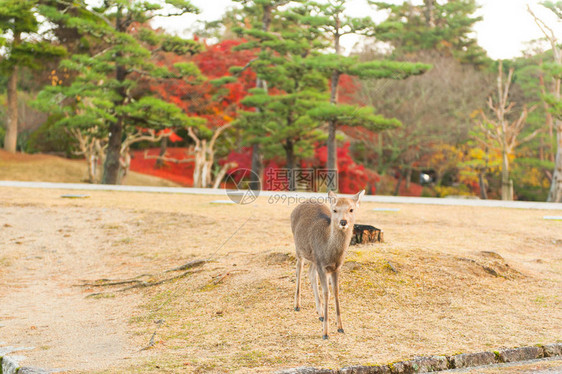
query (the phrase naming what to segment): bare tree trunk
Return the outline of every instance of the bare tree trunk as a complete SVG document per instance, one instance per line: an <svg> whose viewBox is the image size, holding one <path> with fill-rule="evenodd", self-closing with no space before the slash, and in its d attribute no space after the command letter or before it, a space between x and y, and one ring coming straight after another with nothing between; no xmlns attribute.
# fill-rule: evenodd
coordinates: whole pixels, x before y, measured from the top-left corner
<svg viewBox="0 0 562 374"><path fill-rule="evenodd" d="M337 151L336 134L337 126L335 121L331 121L327 124L329 125L328 131L327 150L327 164L326 166L328 170L334 170L337 174ZM337 99L337 89L339 81L340 75L338 72L333 72L331 80L331 91L330 102L332 105L336 105Z"/></svg>
<svg viewBox="0 0 562 374"><path fill-rule="evenodd" d="M329 121L328 125L327 156L327 170L334 171L337 176L337 154L336 131L337 124L333 121ZM330 102L333 106L337 104L337 93L339 81L341 74L340 72L335 70L332 73L330 85L331 92L330 93ZM341 54L340 39L341 35L339 33L340 21L339 16L336 20L336 29L334 37L334 42L335 54L340 55Z"/></svg>
<svg viewBox="0 0 562 374"><path fill-rule="evenodd" d="M424 0L425 7L424 12L424 13L426 19L426 23L428 27L433 28L435 27L435 10L434 12L435 4L435 0Z"/></svg>
<svg viewBox="0 0 562 374"><path fill-rule="evenodd" d="M336 124L332 121L330 121L328 130L327 151L327 163L326 168L329 170L334 170L337 174L337 154L336 131Z"/></svg>
<svg viewBox="0 0 562 374"><path fill-rule="evenodd" d="M160 169L163 165L164 161L163 157L164 157L167 150L168 141L168 137L164 137L161 141L160 146L159 158L157 158L155 165L155 169Z"/></svg>
<svg viewBox="0 0 562 374"><path fill-rule="evenodd" d="M17 145L18 125L18 107L17 88L18 68L17 64L13 69L8 81L7 94L7 106L8 111L6 131L4 142L4 149L9 152L16 152ZM14 40L14 45L20 41L20 34L16 33Z"/></svg>
<svg viewBox="0 0 562 374"><path fill-rule="evenodd" d="M254 143L252 146L251 172L249 186L251 190L259 190L261 187L262 161L260 152L260 148L258 143ZM273 5L264 5L263 8L262 23L261 27L262 31L267 32L270 28L272 17L272 12L277 7ZM261 88L267 91L267 83L259 77L256 80L256 87ZM259 111L258 107L255 111ZM284 4L278 4L278 6Z"/></svg>
<svg viewBox="0 0 562 374"><path fill-rule="evenodd" d="M412 168L410 167L409 166L406 172L406 175L405 187L409 192L410 187L412 172Z"/></svg>
<svg viewBox="0 0 562 374"><path fill-rule="evenodd" d="M109 126L109 136L102 180L101 184L119 184L120 175L120 159L122 147L122 138L125 125L123 115L118 114L116 121ZM115 79L120 86L117 90L118 96L114 101L114 106L117 107L123 104L127 98L127 94L126 90L122 84L125 80L128 73L124 66L118 64L115 68ZM122 5L118 5L115 20L115 29L119 32L126 32L126 25L122 22L123 10ZM119 51L115 53L118 59L123 56L123 52Z"/></svg>
<svg viewBox="0 0 562 374"><path fill-rule="evenodd" d="M93 154L89 154L91 155L86 155L86 157L88 164L88 182L93 184L94 182L95 184L96 176L96 166L97 160Z"/></svg>
<svg viewBox="0 0 562 374"><path fill-rule="evenodd" d="M479 180L480 194L480 198L483 199L487 199L487 192L484 172L485 171L481 170L479 172Z"/></svg>
<svg viewBox="0 0 562 374"><path fill-rule="evenodd" d="M211 165L206 158L204 160L201 165L201 187L205 188L210 187L211 167L212 163Z"/></svg>
<svg viewBox="0 0 562 374"><path fill-rule="evenodd" d="M562 120L556 120L557 138L557 149L555 161L555 168L552 177L551 186L548 197L547 201L552 202L562 202Z"/></svg>
<svg viewBox="0 0 562 374"><path fill-rule="evenodd" d="M129 173L131 161L130 150L129 146L127 146L121 151L120 162L120 166L118 180L118 184L122 184Z"/></svg>
<svg viewBox="0 0 562 374"><path fill-rule="evenodd" d="M212 187L213 189L217 189L220 185L221 182L229 169L230 169L237 166L237 163L233 162L229 162L231 163L225 163L218 172Z"/></svg>
<svg viewBox="0 0 562 374"><path fill-rule="evenodd" d="M400 188L401 182L402 184L403 176L401 171L399 174L399 177L397 183L395 187L394 194L394 196L398 196L399 194Z"/></svg>
<svg viewBox="0 0 562 374"><path fill-rule="evenodd" d="M512 200L512 196L510 192L511 188L510 189L509 172L509 164L507 152L504 148L502 151L502 158L501 181L501 200Z"/></svg>
<svg viewBox="0 0 562 374"><path fill-rule="evenodd" d="M200 187L204 188L214 186L212 175L212 168L214 164L214 157L215 153L214 148L215 143L219 136L227 129L231 127L231 123L228 123L216 129L209 142L205 139L200 139L191 127L188 130L188 134L193 140L195 144L193 151L195 166L194 164L193 185L195 187ZM222 168L219 173L223 172ZM229 169L227 168L224 173ZM225 175L223 174L220 179Z"/></svg>
<svg viewBox="0 0 562 374"><path fill-rule="evenodd" d="M260 154L259 144L256 143L252 145L252 158L251 169L252 173L251 173L249 186L251 190L258 190L261 188L260 183L260 178L262 171L262 166Z"/></svg>
<svg viewBox="0 0 562 374"><path fill-rule="evenodd" d="M287 139L285 146L287 165L288 172L289 178L289 191L295 191L296 189L295 168L295 164L294 145L290 139Z"/></svg>
<svg viewBox="0 0 562 374"><path fill-rule="evenodd" d="M204 187L203 182L203 175L204 153L204 148L206 145L205 143L203 147L200 143L195 145L194 152L195 161L194 163L193 186L199 188ZM204 139L203 142L206 143Z"/></svg>
<svg viewBox="0 0 562 374"><path fill-rule="evenodd" d="M119 179L120 163L123 130L122 119L118 118L116 122L110 125L109 130L110 131L106 156L104 167L104 171L102 179L102 184L118 184Z"/></svg>
<svg viewBox="0 0 562 374"><path fill-rule="evenodd" d="M549 161L554 161L554 152L551 147L553 136L553 131L554 123L552 114L549 109L549 106L547 102L543 100L543 106L545 111L546 121L546 125L548 129L549 138L550 138L548 157ZM539 71L539 84L542 95L546 95L547 92L544 80L544 76L541 69ZM540 63L541 67L543 64L542 59ZM541 144L542 146L542 139ZM541 150L542 152L542 147Z"/></svg>
<svg viewBox="0 0 562 374"><path fill-rule="evenodd" d="M492 95L488 99L488 105L495 115L495 120L490 120L482 110L480 113L484 121L480 122L479 125L485 136L490 140L496 141L499 145L502 155L501 178L501 196L502 200L513 200L513 183L509 178L509 155L514 155L514 150L518 145L523 143L532 139L537 135L539 130L536 130L522 139L518 138L525 125L529 113L536 109L536 104L530 108L524 107L518 119L509 123L506 119L506 115L514 108L514 103L509 103L508 99L510 86L513 76L514 68L510 68L507 78L504 85L503 67L501 59L498 67L497 88L497 100L495 104ZM484 123L492 125L493 129L488 128Z"/></svg>

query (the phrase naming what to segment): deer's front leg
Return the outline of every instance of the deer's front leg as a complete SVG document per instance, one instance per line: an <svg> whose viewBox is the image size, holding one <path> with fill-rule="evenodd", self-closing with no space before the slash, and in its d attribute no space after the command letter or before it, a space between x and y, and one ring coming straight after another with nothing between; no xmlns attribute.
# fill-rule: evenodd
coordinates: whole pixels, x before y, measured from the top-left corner
<svg viewBox="0 0 562 374"><path fill-rule="evenodd" d="M331 280L335 299L336 311L338 332L343 333L344 333L341 317L339 299L339 284L338 279L339 275L339 271L334 271L336 272L331 273Z"/></svg>
<svg viewBox="0 0 562 374"><path fill-rule="evenodd" d="M324 309L323 332L323 339L328 339L328 311L329 289L328 280L327 275L324 268L320 267L321 266L317 267L317 272L322 288L324 299Z"/></svg>

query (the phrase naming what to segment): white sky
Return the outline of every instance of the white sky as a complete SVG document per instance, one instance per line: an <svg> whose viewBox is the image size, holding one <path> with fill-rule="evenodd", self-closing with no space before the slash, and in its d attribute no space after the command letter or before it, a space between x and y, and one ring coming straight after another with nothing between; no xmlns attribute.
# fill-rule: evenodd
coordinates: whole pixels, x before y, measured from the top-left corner
<svg viewBox="0 0 562 374"><path fill-rule="evenodd" d="M528 3L538 17L544 20L555 32L558 38L562 40L562 25L554 14L540 5L538 0L477 0L481 7L476 14L484 17L483 21L476 24L474 28L479 44L487 51L489 56L494 59L506 59L521 55L522 50L527 49L525 42L542 37L542 34L526 9ZM200 8L202 14L155 20L154 26L162 27L171 32L186 36L190 34L186 30L199 18L207 21L219 19L227 8L239 5L229 0L192 0L193 4ZM377 13L363 0L349 0L348 13L353 16L371 16L379 21L383 16ZM342 43L347 51L351 49L356 40L350 37ZM421 3L421 0L413 0L414 3ZM392 2L400 3L400 0L392 0Z"/></svg>

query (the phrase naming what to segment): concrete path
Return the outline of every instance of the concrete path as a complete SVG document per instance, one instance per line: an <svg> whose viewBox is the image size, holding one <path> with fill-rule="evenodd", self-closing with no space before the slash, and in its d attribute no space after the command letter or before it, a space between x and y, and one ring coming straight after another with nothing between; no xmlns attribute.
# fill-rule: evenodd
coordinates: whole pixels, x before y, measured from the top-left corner
<svg viewBox="0 0 562 374"><path fill-rule="evenodd" d="M562 374L562 360L560 356L554 357L524 361L489 365L457 369L445 370L438 373L448 373L479 374L555 374L553 373Z"/></svg>
<svg viewBox="0 0 562 374"><path fill-rule="evenodd" d="M362 201L382 203L387 203L441 205L474 206L526 209L557 210L562 210L562 203L533 202L521 201L484 200L476 199L452 198L433 198L394 196L373 195L366 195ZM228 198L225 189L192 188L168 187L137 186L111 185L68 183L30 182L10 181L0 181L0 187L42 188L49 189L88 190L166 193L187 194L214 195L223 198ZM315 197L325 197L324 193L297 192L277 191L260 191L260 196L275 198L282 198L286 199L291 198L297 199Z"/></svg>

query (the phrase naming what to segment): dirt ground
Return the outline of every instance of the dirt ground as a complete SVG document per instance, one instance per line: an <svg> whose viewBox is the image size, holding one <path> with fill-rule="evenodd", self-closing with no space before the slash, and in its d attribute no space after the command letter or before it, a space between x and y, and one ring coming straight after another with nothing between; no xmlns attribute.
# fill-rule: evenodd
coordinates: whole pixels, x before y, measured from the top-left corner
<svg viewBox="0 0 562 374"><path fill-rule="evenodd" d="M336 333L333 302L330 306L330 340L321 340L321 325L315 314L309 281L304 282L302 311L293 311L294 261L289 216L294 206L268 203L267 197L249 205L209 204L217 197L207 196L88 191L87 199L64 199L59 196L69 191L0 188L0 339L5 345L28 347L26 365L66 369L70 372L165 372L264 372L301 365L331 368L398 361L418 355L450 354L554 342L562 340L562 221L543 220L544 215L560 215L560 211L364 203L359 210L357 222L376 225L384 230L386 243L351 247L342 275L341 298L345 334ZM200 258L209 261L189 269L163 272ZM374 212L374 208L399 208L398 212ZM131 289L126 287L158 283L162 284ZM110 281L128 281L111 287Z"/></svg>

